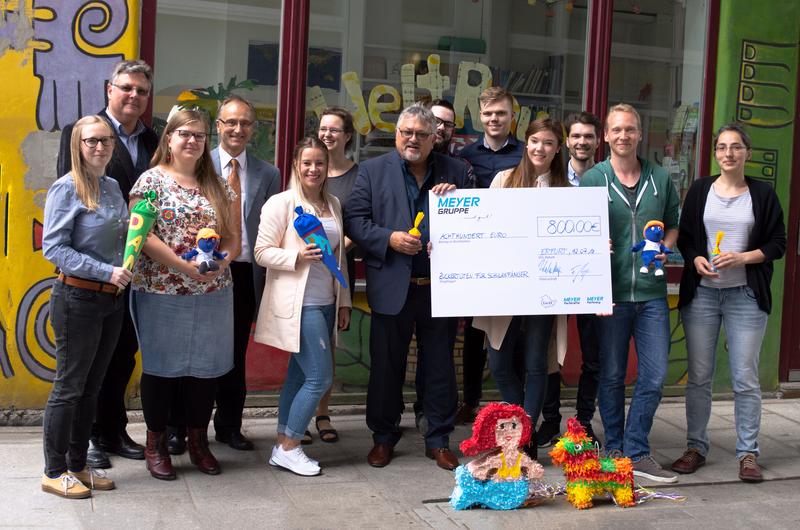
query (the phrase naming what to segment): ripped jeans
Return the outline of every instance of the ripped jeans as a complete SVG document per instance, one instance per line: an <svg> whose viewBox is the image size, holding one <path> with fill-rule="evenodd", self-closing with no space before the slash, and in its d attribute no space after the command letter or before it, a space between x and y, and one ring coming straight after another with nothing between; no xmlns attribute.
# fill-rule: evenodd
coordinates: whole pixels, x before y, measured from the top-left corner
<svg viewBox="0 0 800 530"><path fill-rule="evenodd" d="M334 304L323 306L306 306L302 307L300 338L300 351L292 354L279 400L278 423L277 432L295 440L302 439L321 398L331 385L333 376L333 359L331 338L336 318L336 308Z"/></svg>

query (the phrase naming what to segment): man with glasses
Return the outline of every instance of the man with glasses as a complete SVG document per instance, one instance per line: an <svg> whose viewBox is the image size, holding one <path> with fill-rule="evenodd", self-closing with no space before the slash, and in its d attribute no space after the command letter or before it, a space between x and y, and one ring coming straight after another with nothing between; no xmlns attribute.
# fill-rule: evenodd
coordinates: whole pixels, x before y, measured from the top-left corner
<svg viewBox="0 0 800 530"><path fill-rule="evenodd" d="M468 171L468 182L467 187L474 187L474 175L469 162L452 152L450 146L453 134L456 126L454 108L450 101L443 99L436 99L430 102L429 107L435 118L436 127L434 137L433 152L450 156L466 164ZM413 407L415 415L415 425L422 435L426 434L428 425L423 412L423 401L424 391L423 386L424 376L421 363L416 364L416 393L417 397ZM480 380L477 389L477 399L468 400L464 401L477 403L480 399ZM474 392L474 388L464 388L465 395L470 395L470 390Z"/></svg>
<svg viewBox="0 0 800 530"><path fill-rule="evenodd" d="M457 393L452 352L455 338L455 319L431 317L431 302L428 211L428 191L440 194L467 185L467 167L462 163L433 151L436 124L434 114L419 102L402 111L398 119L395 134L395 151L367 161L360 165L357 179L345 208L345 232L365 253L367 296L371 310L370 345L371 363L367 399L367 425L373 432L374 445L366 459L371 466L384 467L391 461L394 447L401 437L400 418L404 407L403 388L408 350L412 334L416 331L418 363L422 363L424 400L423 409L429 425L425 435L426 455L444 469L453 470L459 462L449 447L449 436L453 429L457 402ZM427 214L419 227L421 238L408 234L418 211Z"/></svg>
<svg viewBox="0 0 800 530"><path fill-rule="evenodd" d="M129 191L141 173L148 169L150 160L158 145L158 135L140 120L147 107L152 88L153 71L143 60L118 62L114 67L107 88L108 107L97 113L109 121L115 136L114 149L106 174L117 181L125 201L129 201ZM99 393L97 409L87 456L87 466L106 469L112 465L105 452L114 453L122 457L140 460L144 458L144 448L130 438L126 431L127 415L125 404L125 392L135 366L135 355L139 345L126 301L126 309L122 329ZM70 139L74 123L63 127L57 165L58 177L71 171ZM129 287L124 294L127 298L130 294Z"/></svg>
<svg viewBox="0 0 800 530"><path fill-rule="evenodd" d="M280 192L281 181L278 169L247 151L247 146L252 139L256 124L256 112L251 102L232 94L220 106L216 122L220 145L210 153L217 173L229 182L238 195L241 229L241 252L230 265L233 281L234 315L234 368L227 374L219 379L214 420L216 440L238 450L253 450L253 444L241 432L243 410L246 396L245 357L253 323L259 308L265 280L265 269L254 262L253 251L258 230L261 209L269 197Z"/></svg>
<svg viewBox="0 0 800 530"><path fill-rule="evenodd" d="M475 142L463 148L458 154L470 164L475 174L475 188L489 188L493 179L498 172L518 165L522 157L524 149L524 142L520 142L510 131L514 116L512 95L501 87L489 87L479 95L480 119L484 132ZM463 368L464 401L459 408L456 419L457 424L473 422L482 394L483 374L487 356L484 346L485 332L472 327L472 318L468 318L464 329ZM520 358L517 362L521 369L522 363Z"/></svg>

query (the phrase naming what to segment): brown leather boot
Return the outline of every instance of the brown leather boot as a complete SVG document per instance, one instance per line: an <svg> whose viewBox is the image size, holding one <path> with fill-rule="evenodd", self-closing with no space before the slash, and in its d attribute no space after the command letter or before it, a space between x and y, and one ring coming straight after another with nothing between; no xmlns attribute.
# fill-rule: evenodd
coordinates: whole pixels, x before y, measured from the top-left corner
<svg viewBox="0 0 800 530"><path fill-rule="evenodd" d="M167 437L164 431L157 432L148 430L147 433L146 445L144 453L147 469L154 478L162 480L175 480L176 476L167 447L166 442Z"/></svg>
<svg viewBox="0 0 800 530"><path fill-rule="evenodd" d="M211 475L216 475L220 473L219 463L210 451L208 445L207 428L200 428L188 427L188 448L191 462L196 465L201 472Z"/></svg>

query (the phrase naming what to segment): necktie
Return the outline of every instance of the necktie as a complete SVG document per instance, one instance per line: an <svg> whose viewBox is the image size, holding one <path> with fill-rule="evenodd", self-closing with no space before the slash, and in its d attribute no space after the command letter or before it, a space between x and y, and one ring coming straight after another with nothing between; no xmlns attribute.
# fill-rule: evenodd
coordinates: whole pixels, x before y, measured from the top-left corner
<svg viewBox="0 0 800 530"><path fill-rule="evenodd" d="M227 181L229 185L237 196L231 205L232 209L233 219L235 219L236 227L241 234L242 207L241 188L241 182L239 174L239 165L237 159L231 159L230 165L231 169Z"/></svg>

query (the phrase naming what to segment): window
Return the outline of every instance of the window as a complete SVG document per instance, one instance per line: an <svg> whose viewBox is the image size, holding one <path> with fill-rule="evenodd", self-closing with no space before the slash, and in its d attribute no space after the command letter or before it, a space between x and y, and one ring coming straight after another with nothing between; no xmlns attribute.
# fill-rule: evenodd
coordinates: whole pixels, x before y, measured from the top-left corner
<svg viewBox="0 0 800 530"><path fill-rule="evenodd" d="M482 89L492 84L507 87L516 99L516 134L522 137L529 122L542 114L563 118L564 114L581 109L587 17L586 0L552 5L542 2L532 5L526 0L503 2L474 2L470 0L445 0L432 3L425 0L380 0L341 2L312 0L309 42L308 130L313 131L316 125L315 116L324 106L341 105L353 112L359 137L354 158L361 160L382 154L394 146L394 124L401 108L416 100L428 100L442 97L454 103L457 117L454 144L464 144L473 141L482 130L480 122L471 118L479 112L477 98ZM311 71L326 59L317 50L332 54L341 53L341 70L329 63L329 74L340 76L338 87L311 83Z"/></svg>
<svg viewBox="0 0 800 530"><path fill-rule="evenodd" d="M704 0L639 0L633 1L617 0L614 5L611 59L609 78L609 106L623 101L636 107L642 118L643 140L640 146L640 156L657 162L668 170L682 198L696 175L700 106L704 71L705 27L708 3Z"/></svg>
<svg viewBox="0 0 800 530"><path fill-rule="evenodd" d="M155 69L154 122L156 128L163 127L170 112L176 105L193 104L206 109L213 119L216 115L217 105L232 91L254 103L259 124L250 147L259 158L272 162L274 157L281 0L159 0L157 4L157 24ZM216 144L216 130L212 123L212 146Z"/></svg>

